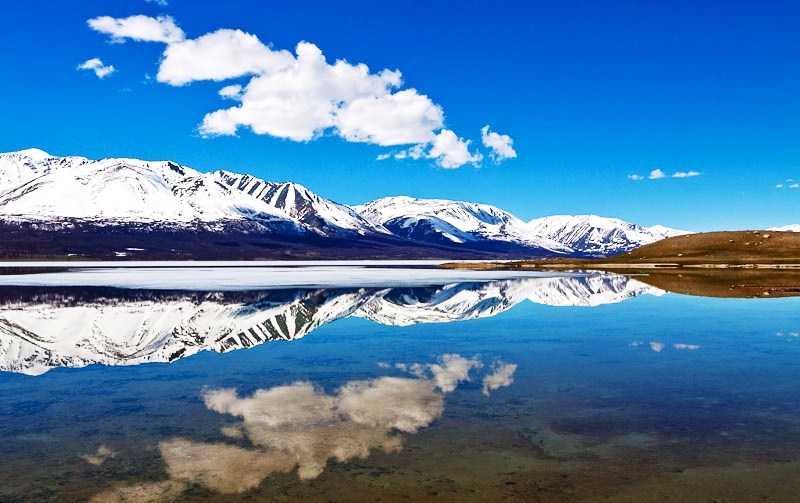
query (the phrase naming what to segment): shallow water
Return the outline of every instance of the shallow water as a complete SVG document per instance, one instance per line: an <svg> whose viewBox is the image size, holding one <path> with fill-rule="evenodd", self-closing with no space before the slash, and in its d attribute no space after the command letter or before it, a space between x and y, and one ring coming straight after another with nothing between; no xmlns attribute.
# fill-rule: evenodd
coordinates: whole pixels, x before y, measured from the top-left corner
<svg viewBox="0 0 800 503"><path fill-rule="evenodd" d="M800 299L713 299L669 294L625 277L605 275L513 279L405 286L380 285L235 291L112 288L99 286L17 286L0 288L0 383L0 501L630 501L796 501L800 490Z"/></svg>

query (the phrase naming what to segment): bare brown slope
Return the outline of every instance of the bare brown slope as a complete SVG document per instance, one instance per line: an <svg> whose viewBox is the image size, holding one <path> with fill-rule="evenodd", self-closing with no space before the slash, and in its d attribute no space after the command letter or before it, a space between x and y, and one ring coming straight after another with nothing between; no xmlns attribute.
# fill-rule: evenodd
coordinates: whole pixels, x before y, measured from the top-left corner
<svg viewBox="0 0 800 503"><path fill-rule="evenodd" d="M583 269L620 270L651 269L655 267L743 267L750 266L773 267L800 267L800 233L764 231L721 231L672 237L641 247L629 252L607 258L585 259L560 258L556 259L522 260L510 262L480 263L444 263L443 267L458 269Z"/></svg>
<svg viewBox="0 0 800 503"><path fill-rule="evenodd" d="M764 231L722 231L687 235L668 238L636 249L628 253L594 261L613 263L673 263L685 265L700 264L729 264L733 265L752 264L773 264L800 263L800 233Z"/></svg>

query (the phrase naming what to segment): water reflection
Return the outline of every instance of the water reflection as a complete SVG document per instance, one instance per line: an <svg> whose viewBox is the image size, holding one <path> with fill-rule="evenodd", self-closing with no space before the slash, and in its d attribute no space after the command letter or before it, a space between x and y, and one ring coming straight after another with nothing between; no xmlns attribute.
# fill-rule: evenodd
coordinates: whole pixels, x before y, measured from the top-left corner
<svg viewBox="0 0 800 503"><path fill-rule="evenodd" d="M371 379L348 381L333 393L328 393L318 385L305 381L255 391L248 396L241 396L232 388L206 389L201 396L210 411L238 418L239 422L221 427L221 431L231 442L206 442L177 437L159 442L159 452L171 480L131 486L121 486L95 496L94 501L127 501L134 497L143 499L154 498L165 501L176 497L193 483L219 493L241 493L254 488L272 474L296 471L299 478L305 480L317 478L331 459L341 463L367 458L374 449L389 453L401 451L404 434L414 434L440 417L445 407L445 396L471 377L469 373L484 366L479 359L447 353L433 363L396 364L395 368L412 373L415 377L384 376ZM494 373L483 377L484 389L496 390L512 383L516 364L493 364ZM102 446L94 457L83 457L92 464L101 465L100 456L112 453Z"/></svg>
<svg viewBox="0 0 800 503"><path fill-rule="evenodd" d="M462 283L414 288L295 289L243 292L184 292L112 289L108 288L53 288L19 287L0 291L0 370L36 375L56 367L80 367L95 363L107 365L133 365L150 362L169 362L204 351L226 352L275 340L296 340L333 321L350 316L364 318L384 325L403 326L424 323L441 323L492 317L525 301L556 306L594 306L619 302L645 294L662 295L663 291L625 276L598 274L581 277L572 276Z"/></svg>

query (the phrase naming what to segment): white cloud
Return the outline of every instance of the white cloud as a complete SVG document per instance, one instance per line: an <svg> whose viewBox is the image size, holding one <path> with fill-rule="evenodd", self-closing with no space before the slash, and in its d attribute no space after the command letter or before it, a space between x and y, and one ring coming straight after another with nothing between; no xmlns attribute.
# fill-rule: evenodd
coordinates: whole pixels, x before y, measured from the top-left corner
<svg viewBox="0 0 800 503"><path fill-rule="evenodd" d="M378 97L372 96L357 99L342 107L336 114L336 126L340 135L351 142L366 142L384 146L426 143L435 139L434 131L442 127L444 120L443 110L426 96L418 94L415 89L408 89Z"/></svg>
<svg viewBox="0 0 800 503"><path fill-rule="evenodd" d="M469 163L476 164L483 158L479 153L474 154L469 151L469 146L471 142L458 137L452 130L444 129L438 133L433 141L430 149L426 156L429 158L437 160L438 164L444 168L457 168Z"/></svg>
<svg viewBox="0 0 800 503"><path fill-rule="evenodd" d="M195 81L205 80L220 81L243 76L278 72L292 65L295 58L287 51L274 51L265 45L254 35L239 30L221 29L197 38L188 40L179 40L169 44L165 50L157 75L157 81L180 87Z"/></svg>
<svg viewBox="0 0 800 503"><path fill-rule="evenodd" d="M697 350L701 347L699 345L680 343L676 343L678 344L673 344L673 348L675 349L682 350Z"/></svg>
<svg viewBox="0 0 800 503"><path fill-rule="evenodd" d="M702 173L695 171L677 171L671 174L671 175L660 169L653 169L647 176L648 179L653 180L663 179L668 177L675 178L687 178L700 176ZM644 176L637 174L627 174L628 179L637 181L644 180Z"/></svg>
<svg viewBox="0 0 800 503"><path fill-rule="evenodd" d="M238 84L223 87L223 88L218 91L219 95L224 98L229 99L240 100L242 91L242 86Z"/></svg>
<svg viewBox="0 0 800 503"><path fill-rule="evenodd" d="M667 346L663 343L659 342L650 342L649 345L650 349L655 352L661 352Z"/></svg>
<svg viewBox="0 0 800 503"><path fill-rule="evenodd" d="M170 16L159 16L155 18L142 15L135 15L125 18L115 18L108 16L102 16L88 20L88 25L94 30L111 36L113 42L121 43L127 38L137 41L161 42L169 44L181 41L185 38L185 34L175 23L174 19Z"/></svg>
<svg viewBox="0 0 800 503"><path fill-rule="evenodd" d="M148 3L152 3L160 6L165 7L169 5L169 1L167 0L144 0Z"/></svg>
<svg viewBox="0 0 800 503"><path fill-rule="evenodd" d="M288 66L252 78L245 88L238 106L206 114L200 129L202 133L210 136L234 134L239 126L248 126L253 132L298 141L309 141L321 136L327 130L333 130L340 126L351 141L356 139L356 135L366 135L357 141L365 141L367 136L375 135L374 141L380 144L389 144L416 139L412 133L392 122L396 117L388 117L383 131L378 130L369 123L368 114L362 116L365 120L362 129L358 129L353 118L343 113L346 123L340 124L339 113L356 100L378 96L385 97L391 93L391 89L400 83L399 73L385 70L377 74L370 73L366 65L353 65L341 60L329 65L319 48L312 44L303 42L296 47L297 56ZM401 132L401 136L393 139L389 134L392 130ZM423 123L429 119L423 114L416 117ZM405 123L413 122L404 119Z"/></svg>
<svg viewBox="0 0 800 503"><path fill-rule="evenodd" d="M784 187L784 184L777 184L776 183L775 188L778 188L779 189Z"/></svg>
<svg viewBox="0 0 800 503"><path fill-rule="evenodd" d="M482 383L483 385L482 393L486 396L490 396L490 392L513 384L514 380L513 376L517 368L517 364L510 364L501 362L497 362L493 367L494 371L493 373L485 376Z"/></svg>
<svg viewBox="0 0 800 503"><path fill-rule="evenodd" d="M795 189L800 188L800 184L796 183L794 183L790 185L789 186L790 189Z"/></svg>
<svg viewBox="0 0 800 503"><path fill-rule="evenodd" d="M483 158L482 154L470 152L469 147L471 142L458 137L454 132L448 129L442 129L434 138L431 143L420 143L408 149L378 155L376 160L381 161L392 157L398 160L409 159L432 159L443 168L459 168L467 164L477 165Z"/></svg>
<svg viewBox="0 0 800 503"><path fill-rule="evenodd" d="M77 69L82 70L88 70L93 71L98 78L102 79L115 72L116 70L113 65L105 65L100 58L93 58L84 62L77 66Z"/></svg>
<svg viewBox="0 0 800 503"><path fill-rule="evenodd" d="M236 106L206 113L198 129L203 136L235 135L240 128L247 128L257 134L298 141L311 141L327 134L335 134L347 141L368 143L384 146L411 145L408 149L391 155L396 158L433 159L442 167L453 168L481 162L483 156L469 151L470 142L445 129L444 112L432 99L412 88L403 89L401 71L385 69L373 73L365 64L352 64L342 59L330 64L316 44L299 42L294 52L273 49L259 40L255 35L232 29L220 29L189 40L170 16L151 17L140 15L126 18L98 17L88 21L90 28L109 35L117 42L127 39L162 42L167 44L160 62L156 80L174 86L182 86L201 80L222 81L235 78L248 78L247 83L224 86L219 92L222 98L238 100ZM491 150L493 159L500 160L516 156L510 136L489 132L488 125L483 131L483 142Z"/></svg>
<svg viewBox="0 0 800 503"><path fill-rule="evenodd" d="M701 173L696 171L678 171L672 174L673 179L674 178L683 178L700 176Z"/></svg>
<svg viewBox="0 0 800 503"><path fill-rule="evenodd" d="M393 154L391 153L382 153L377 155L375 160L377 161L381 161L386 160L392 158ZM395 156L397 155L396 153Z"/></svg>
<svg viewBox="0 0 800 503"><path fill-rule="evenodd" d="M513 141L511 137L507 135L502 135L495 132L490 132L490 127L487 125L481 129L481 136L483 145L491 150L491 157L497 162L511 158L516 158L517 154L513 147Z"/></svg>

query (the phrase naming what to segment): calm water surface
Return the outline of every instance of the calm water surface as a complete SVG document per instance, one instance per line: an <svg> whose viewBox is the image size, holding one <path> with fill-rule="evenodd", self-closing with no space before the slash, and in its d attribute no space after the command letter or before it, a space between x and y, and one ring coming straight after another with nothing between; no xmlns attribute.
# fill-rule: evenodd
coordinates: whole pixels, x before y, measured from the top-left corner
<svg viewBox="0 0 800 503"><path fill-rule="evenodd" d="M0 502L237 501L699 501L703 502L798 501L800 486L800 299L714 299L668 294L628 278L604 275L405 286L279 289L236 291L15 286L0 287Z"/></svg>

